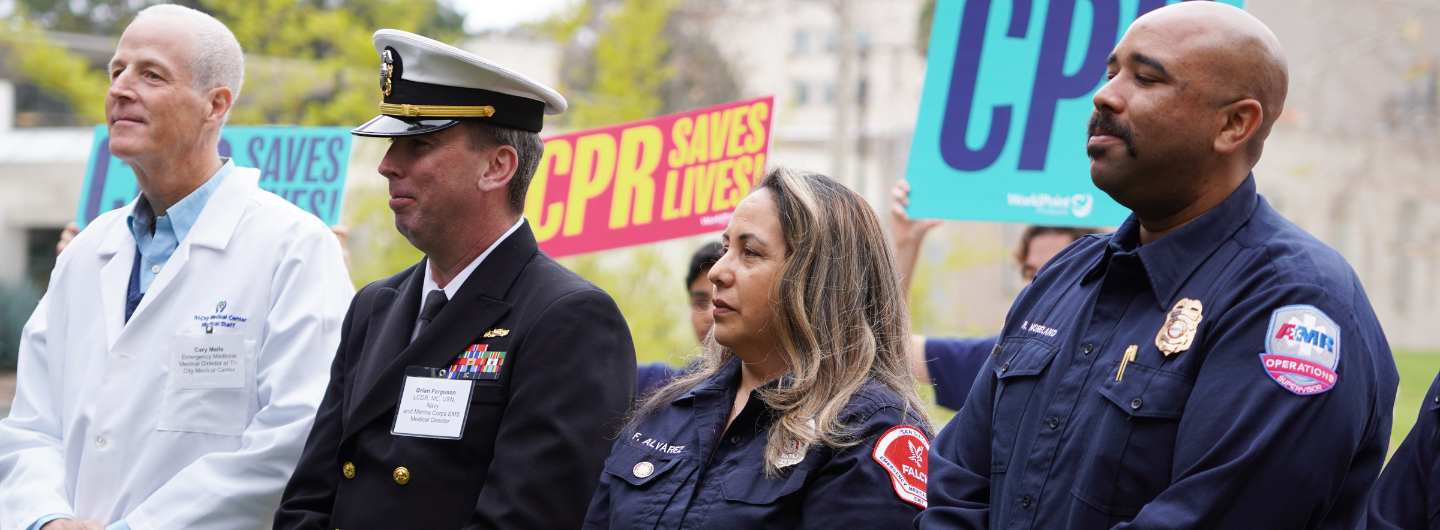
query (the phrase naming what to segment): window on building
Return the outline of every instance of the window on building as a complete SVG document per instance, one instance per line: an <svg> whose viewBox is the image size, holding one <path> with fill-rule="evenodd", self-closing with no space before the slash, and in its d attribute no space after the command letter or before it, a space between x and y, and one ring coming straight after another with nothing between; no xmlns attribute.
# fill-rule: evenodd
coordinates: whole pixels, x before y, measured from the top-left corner
<svg viewBox="0 0 1440 530"><path fill-rule="evenodd" d="M809 100L809 86L803 82L797 82L795 85L795 102L796 106L803 106L808 104Z"/></svg>
<svg viewBox="0 0 1440 530"><path fill-rule="evenodd" d="M56 263L56 254L55 249L62 232L61 228L29 228L27 232L27 246L26 277L37 291L43 293L47 288L50 275Z"/></svg>
<svg viewBox="0 0 1440 530"><path fill-rule="evenodd" d="M864 31L862 30L856 34L856 38L857 50L863 53L870 51L871 43L871 36L869 31Z"/></svg>
<svg viewBox="0 0 1440 530"><path fill-rule="evenodd" d="M857 88L857 101L859 105L863 106L868 104L868 85L869 83L867 78L862 78L859 82Z"/></svg>
<svg viewBox="0 0 1440 530"><path fill-rule="evenodd" d="M824 92L824 102L827 104L834 104L836 99L836 92L837 94L836 86L832 83L825 85Z"/></svg>
<svg viewBox="0 0 1440 530"><path fill-rule="evenodd" d="M16 84L15 89L15 127L48 127L77 126L83 124L69 104L53 96L30 84Z"/></svg>
<svg viewBox="0 0 1440 530"><path fill-rule="evenodd" d="M795 32L794 51L795 55L804 55L809 53L810 49L810 36L808 32L804 30L798 30Z"/></svg>

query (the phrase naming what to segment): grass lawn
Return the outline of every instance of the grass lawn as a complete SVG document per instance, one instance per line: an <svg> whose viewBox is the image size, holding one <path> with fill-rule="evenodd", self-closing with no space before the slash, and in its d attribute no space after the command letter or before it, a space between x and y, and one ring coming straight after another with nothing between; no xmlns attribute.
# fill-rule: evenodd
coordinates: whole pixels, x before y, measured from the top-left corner
<svg viewBox="0 0 1440 530"><path fill-rule="evenodd" d="M1399 445L1414 424L1422 405L1421 401L1440 369L1440 351L1428 350L1395 350L1394 355L1395 361L1400 377L1400 383L1394 410L1392 434L1391 453Z"/></svg>

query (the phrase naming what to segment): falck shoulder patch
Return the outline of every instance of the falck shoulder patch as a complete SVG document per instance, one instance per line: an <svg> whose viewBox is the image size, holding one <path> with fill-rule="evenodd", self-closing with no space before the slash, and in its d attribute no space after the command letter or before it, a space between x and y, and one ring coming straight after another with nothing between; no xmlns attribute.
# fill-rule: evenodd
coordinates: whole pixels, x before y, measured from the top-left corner
<svg viewBox="0 0 1440 530"><path fill-rule="evenodd" d="M927 507L927 480L929 443L924 433L916 427L908 425L898 425L885 432L876 443L873 455L874 460L889 473L895 492L899 498L923 508Z"/></svg>
<svg viewBox="0 0 1440 530"><path fill-rule="evenodd" d="M1337 367L1340 356L1340 327L1322 311L1311 305L1292 305L1279 308L1272 313L1265 341L1265 352L1260 355L1263 365L1269 376L1284 388L1298 395L1313 395L1328 391L1336 384L1338 377Z"/></svg>

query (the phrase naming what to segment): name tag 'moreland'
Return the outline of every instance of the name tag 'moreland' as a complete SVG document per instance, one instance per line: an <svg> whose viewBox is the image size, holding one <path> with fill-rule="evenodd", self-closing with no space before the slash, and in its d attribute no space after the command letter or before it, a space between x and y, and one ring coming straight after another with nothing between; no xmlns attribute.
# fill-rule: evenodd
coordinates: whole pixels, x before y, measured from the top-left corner
<svg viewBox="0 0 1440 530"><path fill-rule="evenodd" d="M393 435L450 439L461 439L473 388L473 380L437 378L407 375L392 431Z"/></svg>
<svg viewBox="0 0 1440 530"><path fill-rule="evenodd" d="M247 372L244 335L237 333L214 333L212 334L176 335L172 342L172 364L170 368L171 388L177 390L194 390L236 388L245 388Z"/></svg>

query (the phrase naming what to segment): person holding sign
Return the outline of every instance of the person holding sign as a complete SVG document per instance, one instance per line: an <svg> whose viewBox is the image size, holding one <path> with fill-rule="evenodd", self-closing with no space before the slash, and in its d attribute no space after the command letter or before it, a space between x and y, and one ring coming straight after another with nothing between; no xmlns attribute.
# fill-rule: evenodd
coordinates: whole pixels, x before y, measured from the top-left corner
<svg viewBox="0 0 1440 530"><path fill-rule="evenodd" d="M242 85L244 68L241 46L223 23L190 8L161 4L142 11L124 32L109 66L111 83L105 101L110 151L134 169L141 192L128 206L100 215L59 254L48 291L26 327L20 347L17 393L10 416L0 423L0 529L240 529L267 527L286 480L296 463L328 379L325 369L339 340L339 325L353 291L337 241L319 219L257 186L259 172L219 157L218 144L225 119Z"/></svg>
<svg viewBox="0 0 1440 530"><path fill-rule="evenodd" d="M1288 76L1283 49L1268 27L1241 9L1216 2L1186 2L1157 9L1137 19L1108 58L1109 80L1096 92L1087 148L1093 183L1134 213L1112 234L1084 237L1053 259L1012 306L999 344L958 415L937 437L931 455L930 506L916 521L920 529L1070 529L1149 528L1290 529L1355 528L1364 522L1367 495L1385 460L1398 375L1379 323L1355 274L1342 256L1279 215L1257 192L1252 170L1284 105Z"/></svg>
<svg viewBox="0 0 1440 530"><path fill-rule="evenodd" d="M373 35L381 61L381 115L352 131L355 135L391 138L392 143L378 170L388 181L397 230L426 255L422 263L365 287L355 296L330 373L331 380L303 454L274 519L276 529L435 528L561 529L578 527L599 478L606 448L634 400L636 371L635 350L623 317L610 296L541 253L528 222L522 217L528 185L544 150L539 136L544 116L562 113L567 102L552 89L477 56L419 35L384 28Z"/></svg>
<svg viewBox="0 0 1440 530"><path fill-rule="evenodd" d="M726 252L707 274L714 287L714 327L701 366L649 397L614 445L585 522L585 529L693 528L697 529L904 528L925 504L928 421L906 364L908 320L892 255L877 215L859 195L822 175L777 169L770 172L736 208L722 237Z"/></svg>

